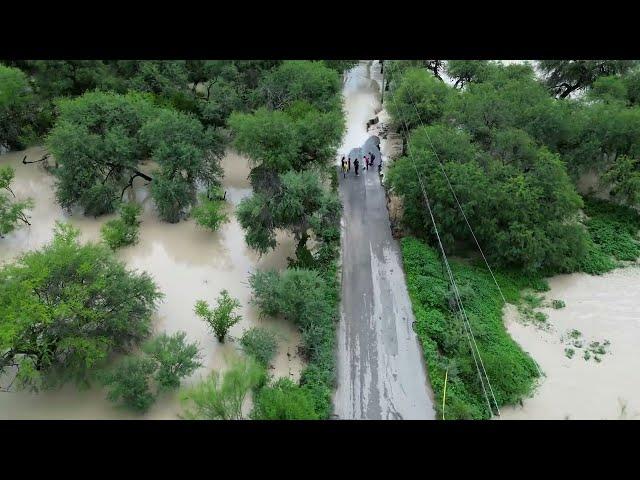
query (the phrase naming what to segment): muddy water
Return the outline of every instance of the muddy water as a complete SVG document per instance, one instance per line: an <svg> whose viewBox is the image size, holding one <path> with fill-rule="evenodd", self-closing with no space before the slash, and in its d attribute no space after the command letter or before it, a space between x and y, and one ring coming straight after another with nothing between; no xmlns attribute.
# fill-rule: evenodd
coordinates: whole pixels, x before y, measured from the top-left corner
<svg viewBox="0 0 640 480"><path fill-rule="evenodd" d="M144 207L139 244L119 250L118 256L132 269L144 270L151 274L165 296L155 315L155 330L171 332L186 330L188 341L198 341L201 349L203 367L186 380L185 384L194 383L213 369L224 369L228 358L238 354L238 339L244 329L257 325L274 327L280 337L280 348L271 373L297 380L303 364L297 353L300 337L294 326L283 320L259 318L258 312L249 304L250 290L247 282L249 273L258 268L285 268L288 256L294 256L293 238L279 234L279 248L261 258L245 245L242 229L234 217L217 232L213 233L201 229L191 220L170 224L159 221L143 180L138 178L133 195ZM0 165L12 165L17 173L12 188L18 197L32 197L37 204L31 214L31 227L23 228L0 240L0 262L12 259L22 252L42 246L51 240L55 220L69 221L81 229L82 240L99 240L100 226L114 215L95 219L77 214L67 215L55 202L52 176L38 164L24 165L20 162L26 153L29 161L39 159L44 152L42 148L31 148L24 152L16 152L0 156ZM61 390L37 395L24 392L0 393L0 418L141 418L116 407L104 399L104 392L98 389L80 392L71 384ZM196 300L203 299L213 303L223 287L240 300L243 320L232 328L226 344L221 345L192 311ZM235 204L252 192L247 178L249 172L247 159L229 151L222 162L226 173L224 183L231 215ZM176 418L181 411L176 393L162 396L143 418Z"/></svg>
<svg viewBox="0 0 640 480"><path fill-rule="evenodd" d="M358 148L364 144L371 135L366 128L367 121L375 117L381 106L379 99L380 85L369 75L370 61L361 61L358 65L349 71L346 76L346 80L343 89L344 104L343 108L348 122L342 145L338 152L336 163L339 166L342 155L348 155L352 148Z"/></svg>
<svg viewBox="0 0 640 480"><path fill-rule="evenodd" d="M545 294L548 299L562 299L567 307L560 309L541 309L549 315L550 331L543 331L531 325L526 326L518 322L515 308L509 308L506 323L509 333L539 364L545 375L533 397L524 401L522 406L502 409L502 419L640 419L640 341L640 267L628 267L600 276L577 274L556 276L549 280L551 290ZM585 342L610 340L610 352L602 356L601 363L583 360L583 349L577 349L572 359L565 357L564 348L570 345L561 342L561 337L572 328L580 331Z"/></svg>

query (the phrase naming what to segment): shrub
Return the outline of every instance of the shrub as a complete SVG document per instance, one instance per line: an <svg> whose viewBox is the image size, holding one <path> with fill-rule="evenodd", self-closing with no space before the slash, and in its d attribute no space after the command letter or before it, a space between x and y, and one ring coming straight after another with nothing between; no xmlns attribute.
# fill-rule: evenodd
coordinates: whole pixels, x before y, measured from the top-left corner
<svg viewBox="0 0 640 480"><path fill-rule="evenodd" d="M221 293L217 300L217 306L213 311L205 300L201 300L197 301L195 307L195 313L206 321L212 331L221 343L223 343L230 327L234 325L240 321L241 317L233 312L240 307L240 303L237 299L230 297L226 289L221 291Z"/></svg>
<svg viewBox="0 0 640 480"><path fill-rule="evenodd" d="M152 375L156 369L156 363L153 359L146 357L125 357L112 371L104 376L103 381L106 386L110 387L107 396L108 399L114 402L120 401L123 405L134 410L141 412L148 410L155 400L155 397L151 391L149 382Z"/></svg>
<svg viewBox="0 0 640 480"><path fill-rule="evenodd" d="M125 203L120 208L120 218L108 221L102 226L101 231L103 239L108 246L113 250L124 246L136 244L138 240L138 230L140 222L138 218L141 212L141 207L134 203Z"/></svg>
<svg viewBox="0 0 640 480"><path fill-rule="evenodd" d="M319 418L318 414L315 410L312 395L309 390L297 385L290 380L285 378L281 378L272 385L264 388L259 391L254 400L254 408L251 415L251 419L262 420L314 420Z"/></svg>
<svg viewBox="0 0 640 480"><path fill-rule="evenodd" d="M230 219L226 213L224 213L225 205L224 201L217 199L209 199L207 195L201 194L199 197L199 204L192 209L192 214L197 224L204 228L208 229L212 231L216 231L225 223Z"/></svg>
<svg viewBox="0 0 640 480"><path fill-rule="evenodd" d="M185 418L190 419L225 420L230 419L240 420L244 418L242 410L246 397L250 390L255 389L263 385L266 379L266 372L260 365L250 359L233 361L229 369L222 374L214 370L205 380L194 387L184 391L181 396L181 401L185 409Z"/></svg>
<svg viewBox="0 0 640 480"><path fill-rule="evenodd" d="M197 343L185 343L186 332L178 332L173 335L163 333L147 342L143 346L143 351L157 362L157 370L155 378L160 388L168 390L179 387L181 379L190 375L201 366L200 357Z"/></svg>
<svg viewBox="0 0 640 480"><path fill-rule="evenodd" d="M244 332L240 342L245 352L256 359L260 363L267 367L277 352L278 345L275 333L270 330L264 328L254 327Z"/></svg>

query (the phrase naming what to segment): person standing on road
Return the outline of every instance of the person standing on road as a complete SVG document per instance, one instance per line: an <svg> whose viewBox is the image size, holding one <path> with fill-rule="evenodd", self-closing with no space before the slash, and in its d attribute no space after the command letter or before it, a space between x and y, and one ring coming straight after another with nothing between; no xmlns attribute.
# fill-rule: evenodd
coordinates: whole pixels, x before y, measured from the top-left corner
<svg viewBox="0 0 640 480"><path fill-rule="evenodd" d="M342 165L341 166L343 174L343 178L346 178L347 168L347 163L343 156L342 163Z"/></svg>
<svg viewBox="0 0 640 480"><path fill-rule="evenodd" d="M348 171L352 170L351 169L351 159L349 155L348 160Z"/></svg>
<svg viewBox="0 0 640 480"><path fill-rule="evenodd" d="M363 157L363 160L365 164L365 170L368 170L369 161L367 156L365 154Z"/></svg>
<svg viewBox="0 0 640 480"><path fill-rule="evenodd" d="M374 154L371 152L369 153L370 157L370 166L372 167L374 166L375 154Z"/></svg>
<svg viewBox="0 0 640 480"><path fill-rule="evenodd" d="M359 161L357 157L354 162L354 168L356 177L357 176L359 176L358 169L359 171Z"/></svg>

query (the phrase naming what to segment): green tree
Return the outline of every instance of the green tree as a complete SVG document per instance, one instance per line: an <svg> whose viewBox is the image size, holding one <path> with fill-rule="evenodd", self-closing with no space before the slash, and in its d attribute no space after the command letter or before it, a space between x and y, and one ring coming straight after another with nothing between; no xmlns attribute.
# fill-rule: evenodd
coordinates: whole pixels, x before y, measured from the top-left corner
<svg viewBox="0 0 640 480"><path fill-rule="evenodd" d="M265 73L260 83L259 89L269 109L285 109L294 101L305 101L324 111L340 108L340 101L339 94L341 86L340 77L336 71L326 66L322 61L290 60L282 63L278 68Z"/></svg>
<svg viewBox="0 0 640 480"><path fill-rule="evenodd" d="M30 124L34 121L35 109L33 93L26 76L20 69L0 65L0 146L5 146L11 148L19 148L25 146L25 141L29 135Z"/></svg>
<svg viewBox="0 0 640 480"><path fill-rule="evenodd" d="M225 213L226 205L225 201L219 199L219 189L215 189L214 193L215 197L211 199L209 195L201 194L198 197L200 202L192 209L191 214L194 218L197 224L212 231L216 231L225 223L229 221L229 216Z"/></svg>
<svg viewBox="0 0 640 480"><path fill-rule="evenodd" d="M151 357L157 364L157 371L155 374L155 378L160 388L167 390L174 389L179 387L181 379L190 375L202 366L198 347L197 343L187 343L185 340L186 336L186 332L181 331L171 335L163 333L146 342L143 346L143 351Z"/></svg>
<svg viewBox="0 0 640 480"><path fill-rule="evenodd" d="M545 81L548 87L560 98L565 98L575 91L591 87L598 77L624 73L634 66L637 62L628 60L543 60L539 62L539 67L545 76Z"/></svg>
<svg viewBox="0 0 640 480"><path fill-rule="evenodd" d="M465 84L472 82L478 82L483 80L487 74L488 65L488 61L470 60L448 60L446 69L447 73L451 78L456 80L454 86L457 87L463 88Z"/></svg>
<svg viewBox="0 0 640 480"><path fill-rule="evenodd" d="M276 334L272 331L268 329L258 327L254 327L244 332L240 341L244 351L258 362L267 367L276 354L278 346L277 341Z"/></svg>
<svg viewBox="0 0 640 480"><path fill-rule="evenodd" d="M55 126L47 136L47 147L56 159L60 167L54 171L57 178L56 195L61 206L68 209L77 203L84 208L86 214L95 216L114 211L119 200L137 176L150 178L138 170L138 165L148 150L139 138L138 133L144 123L156 114L156 108L147 97L137 94L120 95L95 91L87 93L78 98L61 100L59 104L60 114Z"/></svg>
<svg viewBox="0 0 640 480"><path fill-rule="evenodd" d="M166 221L173 223L177 222L185 210L196 203L196 181L202 181L209 187L217 182L219 170L216 165L221 154L220 139L213 130L205 130L197 119L174 110L162 109L156 117L144 124L140 131L140 137L151 151L152 158L158 162L160 168L154 172L154 180L151 186L152 194L161 217Z"/></svg>
<svg viewBox="0 0 640 480"><path fill-rule="evenodd" d="M285 378L281 378L272 385L262 388L257 394L254 401L254 408L250 418L257 420L318 420L319 416L314 407L313 399L307 390L297 385L290 380Z"/></svg>
<svg viewBox="0 0 640 480"><path fill-rule="evenodd" d="M492 261L502 265L518 266L530 270L573 270L586 248L584 231L577 222L577 214L583 203L575 190L558 155L533 145L524 132L506 131L507 137L498 136L495 158L483 153L463 131L445 125L434 125L414 130L409 142L409 156L402 157L393 164L388 174L388 180L393 190L404 199L404 221L416 233L435 239L431 219L427 216L422 191L414 169L414 163L425 183L436 220L446 247L450 252L455 246L455 240L468 242L472 246L470 233L442 173L439 161L443 164L454 190L481 245Z"/></svg>
<svg viewBox="0 0 640 480"><path fill-rule="evenodd" d="M30 224L26 215L26 211L34 207L33 199L29 198L21 201L15 200L15 195L10 186L14 176L14 172L12 168L8 166L6 167L0 167L0 238L13 231L21 223L28 225Z"/></svg>
<svg viewBox="0 0 640 480"><path fill-rule="evenodd" d="M290 230L298 243L298 249L306 248L309 232L313 230L321 244L331 242L340 233L336 230L341 211L341 205L337 196L324 190L317 174L308 171L298 172L290 171L278 177L279 188L272 194L259 192L241 201L236 210L237 217L245 232L245 238L249 246L261 253L265 253L276 246L276 229Z"/></svg>
<svg viewBox="0 0 640 480"><path fill-rule="evenodd" d="M60 222L55 229L53 241L41 249L26 253L15 262L3 265L0 270L0 370L5 373L12 367L18 368L18 384L35 388L52 386L72 378L82 385L89 381L89 374L113 352L124 351L147 337L151 330L151 316L161 295L149 274L131 272L104 247L90 243L81 245L78 240L79 230Z"/></svg>
<svg viewBox="0 0 640 480"><path fill-rule="evenodd" d="M240 302L235 298L231 297L226 289L223 289L216 301L218 303L213 311L205 300L197 300L195 307L195 313L205 320L205 321L221 343L223 343L229 329L241 320L241 316L236 314L235 310L241 306Z"/></svg>
<svg viewBox="0 0 640 480"><path fill-rule="evenodd" d="M108 387L107 398L113 402L121 402L123 406L139 412L144 412L148 410L155 401L155 396L152 392L150 386L150 380L157 367L156 363L152 358L135 356L126 356L110 372L104 375L102 381L104 385Z"/></svg>
<svg viewBox="0 0 640 480"><path fill-rule="evenodd" d="M423 123L430 123L439 120L442 116L449 97L452 93L452 89L425 70L416 68L409 68L396 80L387 105L390 114L401 131L405 128L412 129Z"/></svg>
<svg viewBox="0 0 640 480"><path fill-rule="evenodd" d="M181 393L181 401L185 409L185 418L195 420L199 419L208 420L243 420L243 407L247 396L250 391L263 385L266 379L265 369L249 359L233 361L228 369L223 373L214 370L203 382Z"/></svg>

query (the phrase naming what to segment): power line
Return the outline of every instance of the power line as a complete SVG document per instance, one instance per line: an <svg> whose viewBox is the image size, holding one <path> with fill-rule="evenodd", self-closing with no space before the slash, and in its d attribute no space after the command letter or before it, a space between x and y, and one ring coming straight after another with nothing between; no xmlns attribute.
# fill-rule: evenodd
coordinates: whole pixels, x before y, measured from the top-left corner
<svg viewBox="0 0 640 480"><path fill-rule="evenodd" d="M483 375L480 371L481 367L492 397L499 415L500 415L499 407L492 388L471 328L471 326L465 311L459 291L445 252L423 182L416 165L410 148L410 144L407 142L407 150L421 188L434 229L438 243L454 293L454 295L458 309L469 344L472 355L489 410L493 415L493 412L483 377ZM406 121L403 117L402 120L407 137L409 136L409 129ZM397 109L397 104L394 97L390 97Z"/></svg>

